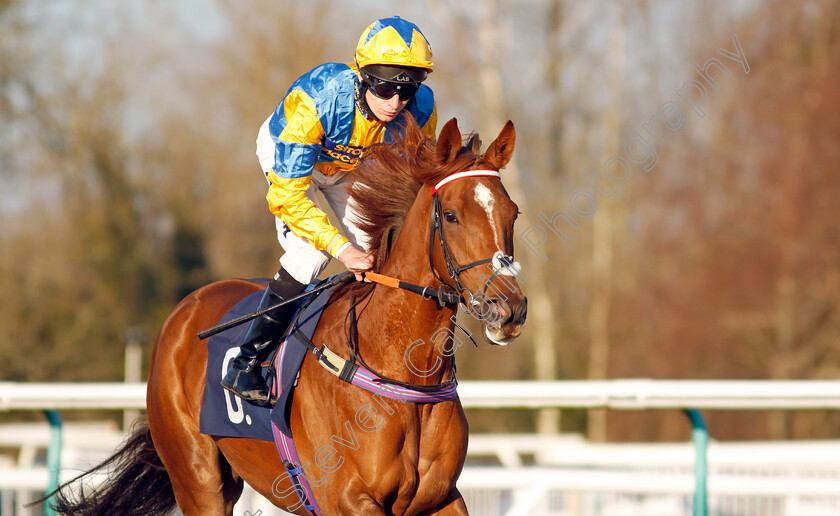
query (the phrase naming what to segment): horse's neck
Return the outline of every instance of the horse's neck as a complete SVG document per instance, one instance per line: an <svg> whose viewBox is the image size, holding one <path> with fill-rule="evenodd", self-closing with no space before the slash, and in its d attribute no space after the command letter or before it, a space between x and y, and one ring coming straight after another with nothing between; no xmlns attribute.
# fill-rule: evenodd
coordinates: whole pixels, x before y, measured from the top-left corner
<svg viewBox="0 0 840 516"><path fill-rule="evenodd" d="M440 342L452 334L446 332L434 333L442 328L452 330L456 308L451 305L441 308L436 301L408 291L380 286L375 289L365 314L359 318L360 336L364 333L374 337L360 341L360 349L365 359L372 365L375 360L383 369L381 373L396 379L424 384L434 384L449 378L452 358L446 351L452 346L452 342ZM400 234L382 271L385 275L398 278L403 281L436 288L438 282L430 268L428 256L429 235L428 222L430 211L429 203L418 202L410 211Z"/></svg>

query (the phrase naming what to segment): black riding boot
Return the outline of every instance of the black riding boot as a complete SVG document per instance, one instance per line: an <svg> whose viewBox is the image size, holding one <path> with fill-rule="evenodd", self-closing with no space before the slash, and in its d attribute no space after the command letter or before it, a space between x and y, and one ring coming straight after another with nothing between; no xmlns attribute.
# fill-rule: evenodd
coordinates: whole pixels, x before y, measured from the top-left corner
<svg viewBox="0 0 840 516"><path fill-rule="evenodd" d="M293 312L292 306L286 305L253 320L237 355L232 362L228 371L221 382L221 386L247 401L260 406L271 406L274 400L270 400L270 394L261 373L261 365L273 349L278 335L288 324ZM282 267L266 289L259 306L260 311L302 292L305 286L290 276Z"/></svg>

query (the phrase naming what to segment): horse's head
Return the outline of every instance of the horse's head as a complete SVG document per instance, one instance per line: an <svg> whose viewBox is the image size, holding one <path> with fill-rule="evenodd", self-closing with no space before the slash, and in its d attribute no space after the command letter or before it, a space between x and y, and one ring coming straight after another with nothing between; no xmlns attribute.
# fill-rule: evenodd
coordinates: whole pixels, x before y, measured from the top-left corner
<svg viewBox="0 0 840 516"><path fill-rule="evenodd" d="M474 135L464 147L456 120L452 119L442 129L436 145L436 160L443 171L450 172L442 179L427 185L431 190L432 200L430 230L430 264L436 276L460 292L464 303L471 314L481 321L486 339L492 344L506 345L519 336L527 314L527 301L518 284L519 265L513 261L513 232L518 209L503 187L499 172L510 160L515 145L515 132L513 123L509 121L484 154L477 153L480 143Z"/></svg>

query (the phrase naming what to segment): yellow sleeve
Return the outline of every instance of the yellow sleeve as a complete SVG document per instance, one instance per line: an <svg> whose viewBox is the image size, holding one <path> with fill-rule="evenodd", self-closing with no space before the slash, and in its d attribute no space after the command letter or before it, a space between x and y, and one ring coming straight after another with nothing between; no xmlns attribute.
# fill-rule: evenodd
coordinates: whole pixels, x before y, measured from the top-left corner
<svg viewBox="0 0 840 516"><path fill-rule="evenodd" d="M326 214L321 210L305 194L311 183L311 174L319 152L324 133L313 101L302 90L294 90L285 98L283 107L285 118L288 122L277 138L278 160L273 170L268 175L270 186L266 197L272 213L283 221L295 235L308 240L319 250L326 250L332 254L348 241L330 222Z"/></svg>
<svg viewBox="0 0 840 516"><path fill-rule="evenodd" d="M332 255L349 240L340 234L339 230L330 224L328 216L321 210L305 194L311 182L310 176L300 178L284 179L279 177L271 171L268 176L270 183L269 189L266 197L272 213L283 221L295 235L310 241L316 249L328 251Z"/></svg>

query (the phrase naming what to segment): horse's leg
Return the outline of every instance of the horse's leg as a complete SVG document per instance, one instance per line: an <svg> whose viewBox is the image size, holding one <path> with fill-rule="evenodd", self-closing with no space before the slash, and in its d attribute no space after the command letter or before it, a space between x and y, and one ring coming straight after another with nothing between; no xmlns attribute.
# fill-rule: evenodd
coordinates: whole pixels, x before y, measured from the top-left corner
<svg viewBox="0 0 840 516"><path fill-rule="evenodd" d="M160 457L169 474L176 500L181 511L186 516L200 515L215 516L231 516L234 504L241 494L243 486L241 479L234 478L229 466L219 451L211 437L186 431L186 426L165 423L154 426L152 434Z"/></svg>
<svg viewBox="0 0 840 516"><path fill-rule="evenodd" d="M162 411L159 397L149 398L148 406L150 425L154 442L162 461L168 472L179 508L184 516L232 516L233 506L241 494L243 486L241 479L235 478L229 466L217 447L212 437L199 433L197 424L178 410L172 410L170 406L166 411Z"/></svg>
<svg viewBox="0 0 840 516"><path fill-rule="evenodd" d="M219 449L235 471L241 472L251 487L273 504L291 513L304 515L308 514L301 503L289 477L285 470L275 445L269 442L252 439L230 438L220 438L217 443ZM312 474L316 473L315 466L306 468L307 474Z"/></svg>
<svg viewBox="0 0 840 516"><path fill-rule="evenodd" d="M355 514L367 516L384 516L391 513L385 511L383 507L372 498L365 497L352 503L338 503L340 514ZM445 502L439 507L430 511L420 513L424 516L468 516L468 511L465 503L461 495L457 489L453 489L450 493Z"/></svg>
<svg viewBox="0 0 840 516"><path fill-rule="evenodd" d="M342 507L341 514L356 514L362 516L386 516L389 514L384 510L382 506L377 503L372 499L365 499L360 503Z"/></svg>
<svg viewBox="0 0 840 516"><path fill-rule="evenodd" d="M430 516L446 516L457 515L459 516L468 515L468 511L462 496L457 488L453 488L443 505L439 508L427 513Z"/></svg>
<svg viewBox="0 0 840 516"><path fill-rule="evenodd" d="M234 475L212 437L200 433L198 419L204 383L204 365L206 361L206 346L195 337L197 329L211 326L214 321L201 321L202 315L207 316L201 309L202 304L191 299L180 304L167 320L158 337L153 356L147 395L148 419L156 449L169 475L177 502L184 516L232 516L234 504L241 494L243 486L241 479Z"/></svg>

